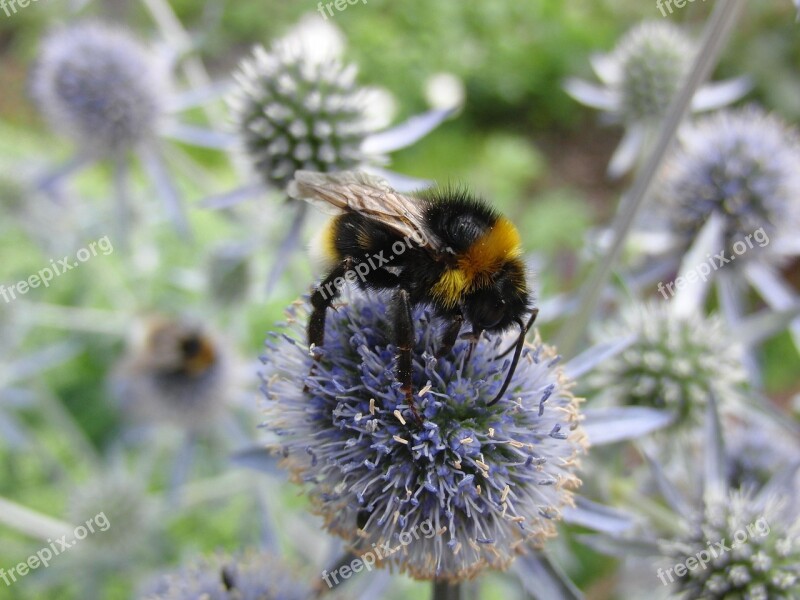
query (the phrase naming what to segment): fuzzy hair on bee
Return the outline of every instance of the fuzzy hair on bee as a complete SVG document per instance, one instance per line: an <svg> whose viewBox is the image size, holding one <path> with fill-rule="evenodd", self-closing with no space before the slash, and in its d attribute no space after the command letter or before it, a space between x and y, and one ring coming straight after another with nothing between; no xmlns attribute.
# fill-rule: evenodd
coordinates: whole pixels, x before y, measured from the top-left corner
<svg viewBox="0 0 800 600"><path fill-rule="evenodd" d="M463 188L436 188L413 195L398 194L383 179L359 172L320 173L297 170L288 190L291 197L317 204L334 215L315 238L312 251L328 271L311 295L312 312L308 326L309 345L323 346L326 311L347 283L367 291L388 290L393 292L394 332L398 350L396 373L410 410L419 422L411 387L411 349L415 337L410 308L419 304L430 305L436 316L449 322L442 337L438 354L443 357L452 349L466 320L473 329L467 336L474 345L483 331L498 333L517 325L521 331L517 341L508 351L515 350L510 369L501 390L489 405L496 403L507 389L522 350L525 336L537 313L528 284L519 233L511 221ZM528 324L522 319L530 314Z"/></svg>

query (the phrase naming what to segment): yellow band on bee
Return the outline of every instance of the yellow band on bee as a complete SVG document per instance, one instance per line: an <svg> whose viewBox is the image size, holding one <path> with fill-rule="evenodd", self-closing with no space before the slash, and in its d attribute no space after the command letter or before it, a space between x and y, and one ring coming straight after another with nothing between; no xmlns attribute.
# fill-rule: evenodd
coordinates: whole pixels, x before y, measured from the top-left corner
<svg viewBox="0 0 800 600"><path fill-rule="evenodd" d="M436 297L448 308L454 308L457 304L465 289L469 286L469 282L465 273L460 269L449 269L444 272L432 289L432 294Z"/></svg>
<svg viewBox="0 0 800 600"><path fill-rule="evenodd" d="M521 239L515 226L505 217L499 217L492 227L470 246L458 259L458 268L445 271L433 288L432 292L442 303L449 307L456 306L461 296L469 290L489 285L492 275L507 261L520 257L522 253Z"/></svg>

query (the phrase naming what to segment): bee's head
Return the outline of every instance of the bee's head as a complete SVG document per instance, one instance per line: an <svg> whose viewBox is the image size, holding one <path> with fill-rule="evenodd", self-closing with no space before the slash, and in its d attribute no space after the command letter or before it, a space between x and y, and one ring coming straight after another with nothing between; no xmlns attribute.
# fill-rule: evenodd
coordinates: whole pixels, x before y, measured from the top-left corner
<svg viewBox="0 0 800 600"><path fill-rule="evenodd" d="M519 321L530 309L530 297L526 281L524 264L518 260L510 260L505 262L499 270L489 278L488 285L481 286L467 294L464 299L462 307L465 318L472 324L474 329L495 332L503 331L513 324Z"/></svg>

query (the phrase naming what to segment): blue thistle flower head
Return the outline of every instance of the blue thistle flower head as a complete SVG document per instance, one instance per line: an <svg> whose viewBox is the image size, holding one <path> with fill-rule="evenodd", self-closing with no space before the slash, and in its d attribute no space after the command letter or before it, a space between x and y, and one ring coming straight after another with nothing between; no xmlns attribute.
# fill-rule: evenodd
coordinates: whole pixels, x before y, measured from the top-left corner
<svg viewBox="0 0 800 600"><path fill-rule="evenodd" d="M249 551L237 556L229 556L218 554L210 558L202 559L174 573L165 576L141 596L142 600L196 600L200 598L204 600L306 600L312 596L312 590L299 579L293 576L291 568L271 554L266 552Z"/></svg>
<svg viewBox="0 0 800 600"><path fill-rule="evenodd" d="M269 50L260 45L254 49L251 57L243 60L235 77L238 87L228 100L244 150L256 172L266 184L283 190L298 169L324 172L353 169L370 158L362 150L362 144L374 128L367 109L368 91L356 83L357 70L355 65L343 63L337 52L314 52L302 39L308 25L306 21L286 38L275 42ZM317 34L332 36L334 32L323 30ZM380 162L386 162L384 157L373 157Z"/></svg>
<svg viewBox="0 0 800 600"><path fill-rule="evenodd" d="M168 80L165 66L137 40L124 30L93 22L83 22L53 31L43 42L37 64L31 75L31 92L42 113L55 129L74 139L83 151L95 157L126 151L153 137L165 108L168 91Z"/></svg>
<svg viewBox="0 0 800 600"><path fill-rule="evenodd" d="M772 259L776 240L795 237L800 218L797 200L800 195L800 140L796 131L778 118L753 105L740 110L719 112L699 120L681 132L679 147L665 167L659 188L658 197L667 219L688 245L709 217L714 212L724 217L725 226L724 235L728 255L742 255L741 259ZM741 243L760 230L759 236L745 254L736 250L734 244Z"/></svg>
<svg viewBox="0 0 800 600"><path fill-rule="evenodd" d="M674 580L678 598L702 598L712 600L787 600L800 597L800 523L796 511L790 510L785 500L773 495L757 502L752 493L737 491L709 503L703 514L685 524L685 533L678 538L660 541L660 546L671 567L680 563L687 563L687 558L703 558L705 564L702 569L699 564Z"/></svg>
<svg viewBox="0 0 800 600"><path fill-rule="evenodd" d="M276 447L297 482L304 484L327 529L345 539L356 552L377 552L378 561L422 579L463 580L487 568L504 569L527 544L540 545L554 533L562 509L573 504L573 489L579 485L576 459L586 445L577 404L554 350L537 341L526 347L508 392L492 407L487 406L502 385L509 360L495 360L509 338L482 337L468 362L469 342L459 341L447 356L434 358L444 325L422 306L414 309L413 383L423 421L421 427L410 416L394 372L396 351L386 301L380 296L356 296L328 314L324 346L308 351L304 327L309 313L306 301L291 306L287 333L271 335L266 344L264 390L269 400L267 427L281 438Z"/></svg>

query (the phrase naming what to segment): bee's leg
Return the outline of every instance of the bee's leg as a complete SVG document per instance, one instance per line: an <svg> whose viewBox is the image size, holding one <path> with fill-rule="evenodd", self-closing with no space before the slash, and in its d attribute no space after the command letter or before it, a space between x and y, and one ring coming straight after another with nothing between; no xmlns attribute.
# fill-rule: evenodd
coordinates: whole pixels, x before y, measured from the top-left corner
<svg viewBox="0 0 800 600"><path fill-rule="evenodd" d="M422 420L419 414L413 397L412 380L412 351L414 343L414 332L409 294L407 290L401 288L396 292L394 302L394 329L398 352L398 360L396 370L397 378L401 383L401 390L404 394L407 403L417 423L421 424Z"/></svg>
<svg viewBox="0 0 800 600"><path fill-rule="evenodd" d="M464 319L462 313L459 311L452 315L452 320L445 329L441 337L439 348L436 353L436 358L441 358L448 354L452 349L457 339L463 324Z"/></svg>
<svg viewBox="0 0 800 600"><path fill-rule="evenodd" d="M338 279L343 278L345 273L352 268L353 261L351 257L346 257L342 262L330 271L314 290L310 298L310 302L313 308L307 327L308 343L317 347L323 346L324 341L326 311L340 293L340 288L333 284Z"/></svg>
<svg viewBox="0 0 800 600"><path fill-rule="evenodd" d="M469 363L475 348L484 330L478 329L474 329L471 333L466 335L466 339L468 339L470 343L468 352L464 362L465 365Z"/></svg>
<svg viewBox="0 0 800 600"><path fill-rule="evenodd" d="M314 290L310 298L312 310L307 327L307 335L309 347L322 347L324 340L326 313L328 308L339 294L340 290L334 283L337 279L342 277L352 266L353 262L351 257L346 257L340 264L336 266ZM312 364L307 377L314 376L316 369L316 365ZM304 392L308 392L309 388L307 383L304 387ZM315 361L319 360L319 355L314 355Z"/></svg>

